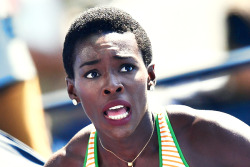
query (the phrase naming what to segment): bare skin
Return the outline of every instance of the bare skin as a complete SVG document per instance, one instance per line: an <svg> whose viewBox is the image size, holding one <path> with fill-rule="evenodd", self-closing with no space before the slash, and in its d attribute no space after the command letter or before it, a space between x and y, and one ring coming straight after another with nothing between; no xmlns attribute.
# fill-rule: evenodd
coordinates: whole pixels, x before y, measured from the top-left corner
<svg viewBox="0 0 250 167"><path fill-rule="evenodd" d="M182 151L186 160L190 167L198 167L202 166L207 167L248 167L250 163L250 140L249 131L249 126L234 118L226 114L220 113L213 111L204 111L196 110L182 106L170 106L168 109L168 114L173 128ZM85 128L73 137L69 144L54 154L45 166L51 167L58 166L69 166L82 167L90 131L92 125ZM136 166L159 166L157 134L155 132L153 139L145 150L145 152L140 156L136 162ZM119 160L111 154L104 151L98 142L99 154L99 166L117 166L115 165L127 166L125 163ZM222 123L226 119L230 120L230 126L226 123ZM210 118L206 118L208 113L209 112ZM116 153L117 153L121 150L118 149ZM217 120L214 120L215 116ZM103 159L105 156L105 162Z"/></svg>
<svg viewBox="0 0 250 167"><path fill-rule="evenodd" d="M249 166L250 162L250 130L249 126L237 119L227 114L222 113L215 111L209 111L195 110L187 107L181 106L173 106L168 108L168 112L170 116L170 120L172 124L174 130L183 153L190 167L202 166L225 167L233 167L240 166L245 167ZM186 122L186 125L180 122L182 121Z"/></svg>
<svg viewBox="0 0 250 167"><path fill-rule="evenodd" d="M147 92L149 81L155 81L153 66L145 67L139 51L133 34L129 33L118 34L116 33L110 33L97 36L93 36L84 42L77 45L76 54L76 61L74 65L75 79L71 79L67 78L68 91L71 99L75 99L82 104L84 110L93 123L104 146L112 151L117 155L127 161L133 160L148 140L153 128L153 117L147 106ZM247 167L250 163L250 127L229 115L213 111L202 111L196 110L183 106L168 106L167 111L171 123L182 151L187 162L192 167L240 167ZM90 125L77 133L65 147L55 153L45 165L47 167L65 166L82 167L84 162L86 149L90 133L93 125ZM148 145L143 152L134 163L134 167L146 167L159 166L159 147L156 129ZM103 110L104 106L113 102L114 99L125 100L130 104L130 116L126 116L125 120L114 124L115 121L108 117ZM103 149L98 140L98 163L100 167L113 166L127 167L126 163L120 160L110 153Z"/></svg>

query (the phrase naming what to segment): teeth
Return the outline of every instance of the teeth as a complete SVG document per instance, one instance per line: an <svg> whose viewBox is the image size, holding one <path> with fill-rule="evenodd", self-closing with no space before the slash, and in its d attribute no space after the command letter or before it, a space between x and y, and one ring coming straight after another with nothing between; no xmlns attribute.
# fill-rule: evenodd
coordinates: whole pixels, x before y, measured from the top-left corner
<svg viewBox="0 0 250 167"><path fill-rule="evenodd" d="M120 115L114 116L109 116L110 119L117 120L122 119L128 116L128 112L125 113Z"/></svg>
<svg viewBox="0 0 250 167"><path fill-rule="evenodd" d="M109 108L109 110L114 110L119 109L125 107L122 105L119 105Z"/></svg>

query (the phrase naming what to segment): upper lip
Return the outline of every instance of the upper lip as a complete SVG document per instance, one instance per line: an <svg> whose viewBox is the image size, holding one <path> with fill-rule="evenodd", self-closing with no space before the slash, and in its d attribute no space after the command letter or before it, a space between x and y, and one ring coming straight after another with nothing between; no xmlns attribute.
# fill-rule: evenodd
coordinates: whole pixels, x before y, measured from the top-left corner
<svg viewBox="0 0 250 167"><path fill-rule="evenodd" d="M108 102L103 108L102 112L104 112L108 110L112 107L120 105L122 105L127 108L130 108L131 107L130 103L124 100L113 100L115 101Z"/></svg>

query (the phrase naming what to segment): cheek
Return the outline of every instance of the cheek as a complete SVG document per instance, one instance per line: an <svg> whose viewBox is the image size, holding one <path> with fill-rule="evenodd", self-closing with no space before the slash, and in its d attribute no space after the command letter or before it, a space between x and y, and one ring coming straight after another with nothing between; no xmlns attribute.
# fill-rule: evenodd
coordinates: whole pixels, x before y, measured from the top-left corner
<svg viewBox="0 0 250 167"><path fill-rule="evenodd" d="M143 72L139 73L137 73L136 77L135 75L135 80L138 84L139 85L140 85L146 89L147 89L147 82L148 76L147 71L143 70Z"/></svg>
<svg viewBox="0 0 250 167"><path fill-rule="evenodd" d="M76 88L77 96L80 98L81 102L84 106L82 107L87 108L89 108L87 107L89 106L85 104L90 104L96 103L95 102L97 95L98 88L93 84L85 83L81 82L83 83L78 83L76 84ZM90 106L92 105L89 105Z"/></svg>
<svg viewBox="0 0 250 167"><path fill-rule="evenodd" d="M147 89L147 76L146 78L145 74L141 75L137 75L135 78L135 80L134 89L135 93L139 95L140 93L140 96L146 95Z"/></svg>
<svg viewBox="0 0 250 167"><path fill-rule="evenodd" d="M98 104L97 97L98 97L97 93L93 87L87 88L85 86L80 89L78 89L79 98L80 98L81 104L84 111L88 117L92 122L97 118L95 118L96 116L95 111L98 111L97 105L94 104Z"/></svg>

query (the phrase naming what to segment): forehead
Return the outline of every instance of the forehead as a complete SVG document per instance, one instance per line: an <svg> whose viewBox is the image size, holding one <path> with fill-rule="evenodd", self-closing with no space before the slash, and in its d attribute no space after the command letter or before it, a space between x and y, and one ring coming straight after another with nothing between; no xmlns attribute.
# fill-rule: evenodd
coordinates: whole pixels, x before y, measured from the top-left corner
<svg viewBox="0 0 250 167"><path fill-rule="evenodd" d="M100 58L100 56L107 55L127 55L129 54L138 55L142 58L135 38L134 34L130 32L121 33L117 33L113 32L113 33L98 34L98 35L94 34L89 36L89 37L84 40L78 42L76 45L75 53L77 57L80 56L82 60L83 59L87 59L85 60Z"/></svg>

